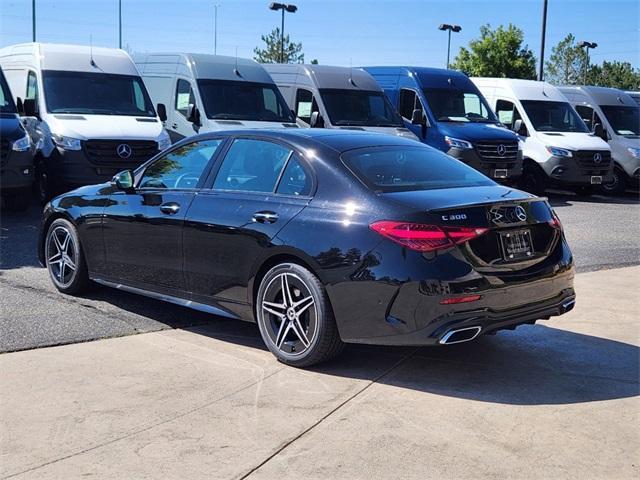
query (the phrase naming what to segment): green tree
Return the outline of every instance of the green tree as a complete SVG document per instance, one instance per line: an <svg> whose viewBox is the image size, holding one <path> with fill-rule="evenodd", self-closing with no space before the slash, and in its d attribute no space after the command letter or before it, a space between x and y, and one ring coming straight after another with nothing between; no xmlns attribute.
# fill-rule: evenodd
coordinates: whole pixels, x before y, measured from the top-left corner
<svg viewBox="0 0 640 480"><path fill-rule="evenodd" d="M509 78L536 79L536 58L526 44L523 46L524 35L523 31L511 24L505 29L502 25L494 30L487 24L480 27L480 38L470 41L468 48L461 47L458 55L451 67L460 70L470 76L504 77Z"/></svg>
<svg viewBox="0 0 640 480"><path fill-rule="evenodd" d="M634 69L629 62L612 61L612 62L605 61L600 65L590 65L587 80L589 85L593 85L616 88L623 90L636 90L640 89L640 69Z"/></svg>
<svg viewBox="0 0 640 480"><path fill-rule="evenodd" d="M584 83L584 78L585 68L587 64L587 55L584 48L577 46L575 37L570 33L554 47L548 61L545 62L546 67L545 80L551 83L561 85L572 85Z"/></svg>
<svg viewBox="0 0 640 480"><path fill-rule="evenodd" d="M254 59L260 63L304 63L304 55L302 52L302 43L291 42L289 35L284 35L284 59L281 61L280 57L281 53L281 36L280 29L276 28L267 35L262 35L261 39L265 44L265 48L256 47L254 50Z"/></svg>

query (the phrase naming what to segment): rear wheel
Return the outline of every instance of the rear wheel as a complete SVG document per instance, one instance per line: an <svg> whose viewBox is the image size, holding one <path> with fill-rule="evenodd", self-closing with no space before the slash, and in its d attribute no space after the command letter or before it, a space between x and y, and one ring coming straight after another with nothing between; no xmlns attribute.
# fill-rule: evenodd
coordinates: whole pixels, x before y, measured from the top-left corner
<svg viewBox="0 0 640 480"><path fill-rule="evenodd" d="M602 187L603 192L610 195L618 195L622 194L626 191L627 185L627 178L625 173L622 169L617 166L615 166L613 170L612 177L612 181L608 183L603 184Z"/></svg>
<svg viewBox="0 0 640 480"><path fill-rule="evenodd" d="M538 165L527 164L524 168L520 183L522 189L530 193L537 195L541 195L545 192L547 184L547 179L545 174Z"/></svg>
<svg viewBox="0 0 640 480"><path fill-rule="evenodd" d="M256 316L262 338L269 349L282 363L298 367L305 367L325 361L340 353L344 345L340 338L336 323L323 286L314 274L302 266L291 263L283 263L270 269L260 283L256 300Z"/></svg>
<svg viewBox="0 0 640 480"><path fill-rule="evenodd" d="M73 224L65 219L56 219L49 227L45 240L45 261L49 274L54 285L61 292L73 295L78 294L87 289L90 283L86 264L77 233Z"/></svg>

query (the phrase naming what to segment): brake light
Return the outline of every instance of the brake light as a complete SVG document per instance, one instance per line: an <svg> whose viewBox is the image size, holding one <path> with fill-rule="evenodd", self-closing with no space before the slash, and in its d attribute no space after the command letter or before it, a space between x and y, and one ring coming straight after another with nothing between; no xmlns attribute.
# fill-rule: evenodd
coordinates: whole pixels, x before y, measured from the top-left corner
<svg viewBox="0 0 640 480"><path fill-rule="evenodd" d="M481 295L469 295L471 296L456 297L448 298L440 301L440 304L445 305L464 303L473 302L481 299Z"/></svg>
<svg viewBox="0 0 640 480"><path fill-rule="evenodd" d="M552 211L552 219L548 221L548 224L554 228L562 232L563 228L563 227L561 222L558 216L554 210L552 208L551 213Z"/></svg>
<svg viewBox="0 0 640 480"><path fill-rule="evenodd" d="M470 240L486 233L488 228L478 228L430 225L392 221L379 221L370 225L371 229L399 244L416 251L425 252L429 252L450 247Z"/></svg>

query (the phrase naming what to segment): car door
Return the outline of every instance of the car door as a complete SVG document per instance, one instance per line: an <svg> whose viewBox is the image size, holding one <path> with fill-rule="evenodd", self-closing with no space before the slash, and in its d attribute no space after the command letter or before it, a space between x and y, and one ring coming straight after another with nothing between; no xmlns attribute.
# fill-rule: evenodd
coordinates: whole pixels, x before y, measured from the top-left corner
<svg viewBox="0 0 640 480"><path fill-rule="evenodd" d="M221 138L188 143L173 149L150 164L136 176L136 187L131 191L117 191L111 195L103 216L103 236L105 248L106 273L109 278L129 285L156 290L169 289L184 290L182 238L185 215L198 189L202 184L214 160L216 153L223 142Z"/></svg>
<svg viewBox="0 0 640 480"><path fill-rule="evenodd" d="M184 240L186 287L193 293L196 300L206 301L247 303L246 283L256 262L272 244L273 239L284 226L308 204L314 183L311 169L293 149L287 145L256 138L235 138L219 164L210 191L203 190L194 200L187 215Z"/></svg>

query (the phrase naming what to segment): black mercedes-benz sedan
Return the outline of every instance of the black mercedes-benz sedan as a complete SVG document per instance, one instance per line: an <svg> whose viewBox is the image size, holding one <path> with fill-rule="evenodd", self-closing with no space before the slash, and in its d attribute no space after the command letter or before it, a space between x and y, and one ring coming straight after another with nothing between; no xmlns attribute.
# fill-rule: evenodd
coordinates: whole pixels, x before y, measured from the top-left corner
<svg viewBox="0 0 640 480"><path fill-rule="evenodd" d="M258 323L265 344L281 362L306 367L334 356L349 342L394 345L432 345L465 342L483 334L562 314L575 306L573 259L560 222L546 200L496 183L452 157L410 139L356 131L274 129L202 134L176 144L133 171L121 172L109 183L81 188L55 198L44 209L39 255L58 291L77 295L93 282L202 310Z"/></svg>

